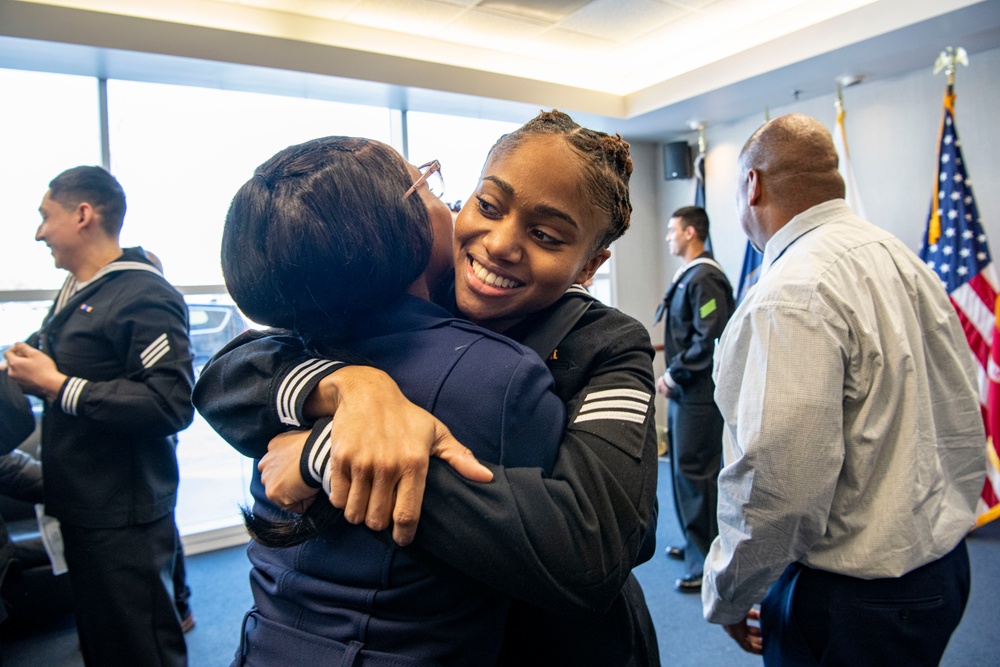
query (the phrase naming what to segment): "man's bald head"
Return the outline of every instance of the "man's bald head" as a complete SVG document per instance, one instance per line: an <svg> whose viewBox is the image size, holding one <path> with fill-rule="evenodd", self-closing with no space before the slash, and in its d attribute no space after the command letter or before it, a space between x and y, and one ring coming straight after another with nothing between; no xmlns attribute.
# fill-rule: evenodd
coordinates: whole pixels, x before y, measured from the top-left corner
<svg viewBox="0 0 1000 667"><path fill-rule="evenodd" d="M818 204L845 196L844 182L838 171L838 157L830 132L815 118L800 114L789 114L777 118L761 126L744 145L739 158L740 189L737 200L742 227L755 247L760 251L773 234L798 214Z"/></svg>
<svg viewBox="0 0 1000 667"><path fill-rule="evenodd" d="M740 166L743 173L755 168L765 181L770 194L782 208L800 212L825 201L845 197L844 181L838 171L838 156L829 131L817 119L801 114L789 114L777 118L765 124L752 135L741 151Z"/></svg>

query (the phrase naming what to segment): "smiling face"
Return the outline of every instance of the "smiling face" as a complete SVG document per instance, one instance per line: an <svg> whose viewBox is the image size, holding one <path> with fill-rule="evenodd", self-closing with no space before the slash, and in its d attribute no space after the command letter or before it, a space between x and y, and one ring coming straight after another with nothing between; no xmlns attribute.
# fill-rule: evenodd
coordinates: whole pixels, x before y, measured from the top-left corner
<svg viewBox="0 0 1000 667"><path fill-rule="evenodd" d="M504 331L524 318L554 303L572 284L586 282L610 255L610 250L594 247L609 225L609 215L592 205L584 189L584 159L559 135L536 135L525 139L514 147L490 158L484 168L476 190L463 207L455 222L455 255L456 297L459 310L472 321L494 331Z"/></svg>
<svg viewBox="0 0 1000 667"><path fill-rule="evenodd" d="M51 198L51 192L47 192L44 197L39 209L42 220L36 232L35 239L44 243L50 248L57 269L71 269L73 253L79 242L78 228L81 214L78 207L71 210L66 208L59 202Z"/></svg>

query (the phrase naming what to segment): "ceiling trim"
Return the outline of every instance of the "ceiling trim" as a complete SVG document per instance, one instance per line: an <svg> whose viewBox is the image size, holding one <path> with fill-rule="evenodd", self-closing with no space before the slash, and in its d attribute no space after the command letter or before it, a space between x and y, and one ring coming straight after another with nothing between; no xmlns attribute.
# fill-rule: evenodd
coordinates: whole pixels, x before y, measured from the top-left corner
<svg viewBox="0 0 1000 667"><path fill-rule="evenodd" d="M626 96L625 118L631 118L705 94L714 90L864 41L870 38L980 3L984 0L906 0L907 7L905 17L900 14L898 6L892 7L884 2L874 3L836 17L828 21L777 39L694 70L682 74Z"/></svg>
<svg viewBox="0 0 1000 667"><path fill-rule="evenodd" d="M789 100L790 90L801 100L832 93L837 76L860 73L868 83L927 67L929 73L935 55L947 45L962 46L971 54L1000 47L1000 0L882 0L819 27L757 47L628 95L620 96L518 77L307 42L15 0L0 0L0 67L4 67L288 95L521 122L543 108L560 108L590 127L619 132L631 138L656 141L688 132L689 121L713 124L727 122ZM901 2L909 9L905 16L898 15Z"/></svg>
<svg viewBox="0 0 1000 667"><path fill-rule="evenodd" d="M49 5L0 0L0 35L110 49L160 54L281 69L507 100L537 105L573 109L615 118L624 118L627 103L623 96L477 70L300 41Z"/></svg>

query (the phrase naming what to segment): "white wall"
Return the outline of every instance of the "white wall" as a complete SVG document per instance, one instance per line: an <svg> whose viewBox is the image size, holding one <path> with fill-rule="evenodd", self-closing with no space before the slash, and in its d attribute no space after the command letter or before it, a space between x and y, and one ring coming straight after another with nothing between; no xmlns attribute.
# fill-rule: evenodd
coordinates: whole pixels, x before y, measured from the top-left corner
<svg viewBox="0 0 1000 667"><path fill-rule="evenodd" d="M633 206L630 228L622 238L613 245L615 302L618 308L647 325L651 325L653 312L662 292L662 285L658 274L661 261L658 243L660 238L657 201L660 176L655 170L659 146L649 143L630 142L630 151L633 162L633 174L630 181L630 196Z"/></svg>

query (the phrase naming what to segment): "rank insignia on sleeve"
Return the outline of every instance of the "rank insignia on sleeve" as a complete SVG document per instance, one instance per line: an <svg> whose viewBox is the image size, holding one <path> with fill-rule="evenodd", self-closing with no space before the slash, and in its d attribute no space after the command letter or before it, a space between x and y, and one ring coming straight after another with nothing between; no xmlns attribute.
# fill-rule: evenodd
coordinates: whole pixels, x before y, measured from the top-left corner
<svg viewBox="0 0 1000 667"><path fill-rule="evenodd" d="M700 307L700 317L705 318L717 310L717 303L715 298L712 298Z"/></svg>

